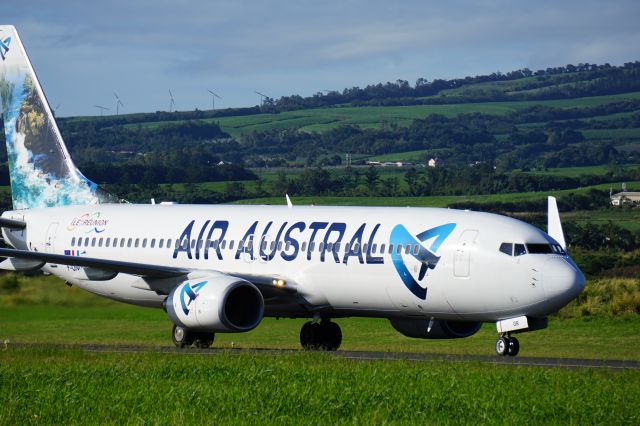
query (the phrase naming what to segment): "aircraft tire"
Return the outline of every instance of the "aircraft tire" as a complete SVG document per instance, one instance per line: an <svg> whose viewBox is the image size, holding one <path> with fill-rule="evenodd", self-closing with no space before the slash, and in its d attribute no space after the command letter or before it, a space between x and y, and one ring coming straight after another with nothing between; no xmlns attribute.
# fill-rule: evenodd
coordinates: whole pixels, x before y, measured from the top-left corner
<svg viewBox="0 0 640 426"><path fill-rule="evenodd" d="M301 329L300 336L300 342L303 349L308 350L318 350L321 345L321 328L320 324L309 321L304 324Z"/></svg>
<svg viewBox="0 0 640 426"><path fill-rule="evenodd" d="M215 333L199 332L201 333L195 333L194 346L198 348L205 349L210 348L214 341L215 337Z"/></svg>
<svg viewBox="0 0 640 426"><path fill-rule="evenodd" d="M192 345L194 341L194 337L192 332L185 328L174 324L172 332L172 340L175 346L179 348L183 348Z"/></svg>
<svg viewBox="0 0 640 426"><path fill-rule="evenodd" d="M341 329L338 324L333 322L327 321L321 323L322 339L322 349L326 351L336 351L340 347L342 339L342 334Z"/></svg>
<svg viewBox="0 0 640 426"><path fill-rule="evenodd" d="M512 357L515 357L519 352L520 347L518 339L514 337L510 337L508 340L508 350L507 354Z"/></svg>
<svg viewBox="0 0 640 426"><path fill-rule="evenodd" d="M509 342L507 338L505 337L499 337L496 342L495 344L495 348L496 352L499 356L505 356L508 354L509 346Z"/></svg>

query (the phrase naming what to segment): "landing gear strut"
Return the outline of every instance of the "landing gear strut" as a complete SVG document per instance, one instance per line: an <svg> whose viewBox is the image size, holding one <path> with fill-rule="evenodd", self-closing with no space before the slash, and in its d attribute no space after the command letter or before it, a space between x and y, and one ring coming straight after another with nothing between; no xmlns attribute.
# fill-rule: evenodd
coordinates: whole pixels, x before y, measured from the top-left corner
<svg viewBox="0 0 640 426"><path fill-rule="evenodd" d="M175 346L179 348L189 347L189 346L193 345L198 348L209 348L212 344L214 340L215 334L207 332L198 332L181 327L183 326L173 325L172 340Z"/></svg>
<svg viewBox="0 0 640 426"><path fill-rule="evenodd" d="M501 356L510 356L515 357L519 352L519 341L514 337L512 337L507 333L500 336L497 340L495 346L496 353Z"/></svg>
<svg viewBox="0 0 640 426"><path fill-rule="evenodd" d="M342 340L342 333L340 327L335 323L328 320L323 320L320 322L308 322L303 325L300 334L300 342L303 348L307 350L313 350L334 351L339 348Z"/></svg>

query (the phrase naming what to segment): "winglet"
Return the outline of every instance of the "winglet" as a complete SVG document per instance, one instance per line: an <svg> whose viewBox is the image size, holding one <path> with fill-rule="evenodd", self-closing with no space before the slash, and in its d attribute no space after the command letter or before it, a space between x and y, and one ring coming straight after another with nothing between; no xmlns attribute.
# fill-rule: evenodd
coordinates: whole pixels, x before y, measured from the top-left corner
<svg viewBox="0 0 640 426"><path fill-rule="evenodd" d="M562 248L566 250L566 244L561 222L559 212L557 205L556 198L552 196L548 196L548 235L555 239L562 247Z"/></svg>
<svg viewBox="0 0 640 426"><path fill-rule="evenodd" d="M292 208L292 206L293 206L291 201L288 195L289 194L285 194L286 198L286 200L288 208Z"/></svg>

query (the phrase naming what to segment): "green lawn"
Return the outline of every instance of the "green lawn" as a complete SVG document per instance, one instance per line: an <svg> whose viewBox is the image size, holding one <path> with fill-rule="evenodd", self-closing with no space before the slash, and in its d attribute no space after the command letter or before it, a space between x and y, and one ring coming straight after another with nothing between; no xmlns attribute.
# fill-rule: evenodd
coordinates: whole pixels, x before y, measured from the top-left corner
<svg viewBox="0 0 640 426"><path fill-rule="evenodd" d="M263 424L503 424L637 424L640 414L640 373L636 370L618 371L579 369L553 369L457 363L438 360L425 362L395 361L358 361L339 359L323 354L240 354L224 353L211 356L182 355L169 353L88 353L75 350L33 349L8 349L0 353L0 424Z"/></svg>

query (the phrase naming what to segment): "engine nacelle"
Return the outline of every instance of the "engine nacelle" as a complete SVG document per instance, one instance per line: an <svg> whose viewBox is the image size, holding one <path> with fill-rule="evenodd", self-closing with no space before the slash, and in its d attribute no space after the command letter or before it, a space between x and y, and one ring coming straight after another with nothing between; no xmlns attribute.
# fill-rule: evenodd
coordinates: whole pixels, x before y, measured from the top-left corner
<svg viewBox="0 0 640 426"><path fill-rule="evenodd" d="M222 275L188 280L173 289L165 301L166 312L175 324L190 329L214 332L245 332L254 329L260 322L264 313L264 301L261 293L252 283L230 276Z"/></svg>
<svg viewBox="0 0 640 426"><path fill-rule="evenodd" d="M456 321L438 320L434 321L430 330L428 331L430 321L425 319L395 319L389 319L392 325L395 330L408 337L426 339L451 339L468 337L478 332L482 324L481 322L470 322Z"/></svg>

